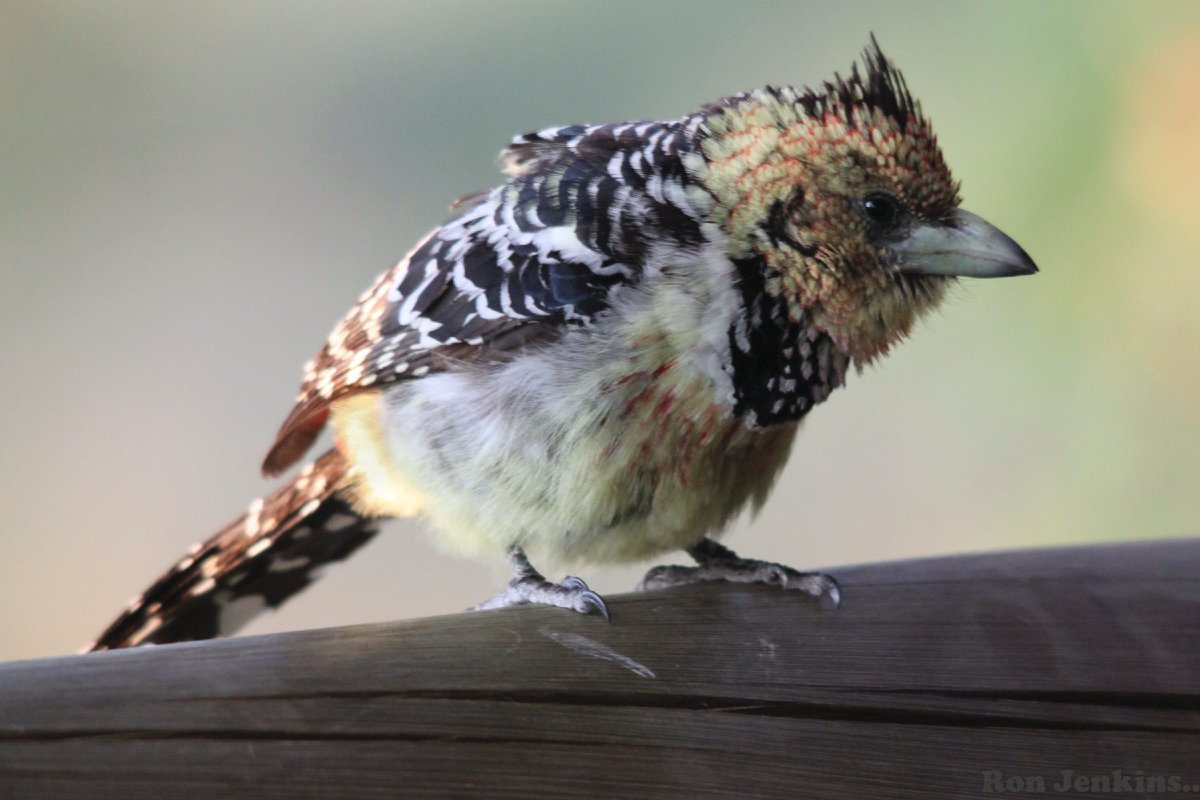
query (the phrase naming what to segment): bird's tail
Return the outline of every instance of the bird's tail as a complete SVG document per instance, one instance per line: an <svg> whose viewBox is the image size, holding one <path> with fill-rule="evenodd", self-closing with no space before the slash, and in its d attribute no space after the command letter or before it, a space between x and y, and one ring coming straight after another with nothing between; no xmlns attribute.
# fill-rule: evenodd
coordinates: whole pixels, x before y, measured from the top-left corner
<svg viewBox="0 0 1200 800"><path fill-rule="evenodd" d="M356 512L342 493L350 478L350 467L342 455L333 449L300 471L295 478L270 496L254 501L244 514L192 550L136 600L87 648L92 651L211 638L232 634L265 609L278 607L315 580L323 565L343 559L377 534L379 520Z"/></svg>

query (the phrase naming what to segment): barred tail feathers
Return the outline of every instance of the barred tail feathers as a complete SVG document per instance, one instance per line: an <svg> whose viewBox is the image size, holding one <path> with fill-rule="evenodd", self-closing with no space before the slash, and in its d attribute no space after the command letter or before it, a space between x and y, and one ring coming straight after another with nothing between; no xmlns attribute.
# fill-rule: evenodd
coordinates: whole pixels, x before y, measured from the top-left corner
<svg viewBox="0 0 1200 800"><path fill-rule="evenodd" d="M191 551L122 613L88 649L92 651L230 636L264 610L280 606L319 577L319 570L331 562L343 559L376 535L381 520L355 511L344 490L352 483L350 465L338 451L331 450L301 470L293 480L266 498L255 501L244 514Z"/></svg>

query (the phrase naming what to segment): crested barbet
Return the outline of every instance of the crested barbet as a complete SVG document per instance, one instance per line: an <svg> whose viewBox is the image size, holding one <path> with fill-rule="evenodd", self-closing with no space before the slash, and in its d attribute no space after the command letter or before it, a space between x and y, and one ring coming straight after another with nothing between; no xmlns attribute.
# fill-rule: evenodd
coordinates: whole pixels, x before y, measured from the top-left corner
<svg viewBox="0 0 1200 800"><path fill-rule="evenodd" d="M344 557L375 535L381 518L424 515L441 540L462 551L505 553L514 573L506 589L478 608L535 603L609 615L605 602L577 577L551 583L535 570L525 552L572 562L628 562L682 549L698 564L652 569L643 589L712 579L772 583L837 601L837 583L824 575L739 557L713 539L742 509L761 507L791 451L800 421L847 378L884 354L942 299L958 276L997 277L1036 272L1030 257L1006 234L964 209L930 126L900 75L872 39L860 65L814 89L769 88L728 97L674 121L555 127L516 137L500 155L507 179L495 189L460 200L453 214L365 292L304 371L302 388L263 464L272 476L297 463L328 424L336 445L179 562L100 636L94 650L230 634L262 608L277 606L311 582L322 565Z"/></svg>

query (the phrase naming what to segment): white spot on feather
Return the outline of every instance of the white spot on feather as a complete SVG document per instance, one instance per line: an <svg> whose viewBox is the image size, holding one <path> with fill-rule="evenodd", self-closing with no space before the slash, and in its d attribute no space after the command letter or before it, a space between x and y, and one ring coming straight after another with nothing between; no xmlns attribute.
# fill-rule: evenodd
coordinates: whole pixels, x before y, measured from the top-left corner
<svg viewBox="0 0 1200 800"><path fill-rule="evenodd" d="M277 558L271 562L268 568L268 573L281 573L303 568L310 564L311 560L305 557L296 557L291 559L285 558Z"/></svg>
<svg viewBox="0 0 1200 800"><path fill-rule="evenodd" d="M343 530L355 524L359 520L355 516L347 514L334 514L325 522L324 527L326 531L337 532Z"/></svg>
<svg viewBox="0 0 1200 800"><path fill-rule="evenodd" d="M188 593L189 596L196 597L206 594L214 589L217 583L212 578L208 578L193 586Z"/></svg>
<svg viewBox="0 0 1200 800"><path fill-rule="evenodd" d="M164 622L163 618L155 616L147 620L129 639L132 644L141 641L162 626Z"/></svg>
<svg viewBox="0 0 1200 800"><path fill-rule="evenodd" d="M246 558L252 558L268 550L272 546L272 542L269 538L264 538L251 545L245 552Z"/></svg>
<svg viewBox="0 0 1200 800"><path fill-rule="evenodd" d="M252 537L258 533L260 526L260 517L264 504L263 498L259 498L251 503L246 513L246 517L243 527L243 534L248 537Z"/></svg>

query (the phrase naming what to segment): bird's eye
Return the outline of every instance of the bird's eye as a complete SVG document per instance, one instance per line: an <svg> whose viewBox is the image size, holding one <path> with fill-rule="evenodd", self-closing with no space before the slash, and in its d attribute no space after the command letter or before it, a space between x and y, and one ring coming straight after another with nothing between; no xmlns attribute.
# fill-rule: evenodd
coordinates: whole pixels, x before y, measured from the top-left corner
<svg viewBox="0 0 1200 800"><path fill-rule="evenodd" d="M862 212L876 232L885 232L894 228L899 223L902 213L901 206L896 199L888 195L880 193L875 193L864 198L862 202Z"/></svg>

